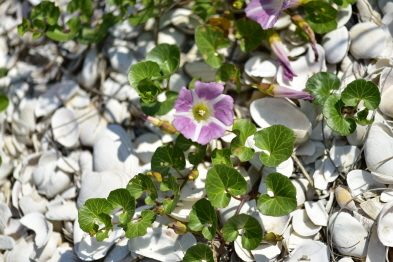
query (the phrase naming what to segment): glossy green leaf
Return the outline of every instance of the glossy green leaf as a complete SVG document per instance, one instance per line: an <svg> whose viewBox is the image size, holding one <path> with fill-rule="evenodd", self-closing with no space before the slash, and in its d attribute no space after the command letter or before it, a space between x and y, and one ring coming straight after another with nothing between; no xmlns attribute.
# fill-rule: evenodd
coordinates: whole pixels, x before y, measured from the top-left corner
<svg viewBox="0 0 393 262"><path fill-rule="evenodd" d="M217 224L217 217L216 212L214 208L211 204L209 200L205 199L199 199L193 206L189 216L189 223L188 225L191 230L196 231L202 231L203 236L208 240L212 240L216 234Z"/></svg>
<svg viewBox="0 0 393 262"><path fill-rule="evenodd" d="M174 91L167 91L165 92L166 100L162 102L160 102L156 100L152 102L148 103L147 103L142 100L140 104L141 104L141 108L142 110L145 114L150 116L163 115L167 114L170 110L172 110L176 101L178 97L178 93Z"/></svg>
<svg viewBox="0 0 393 262"><path fill-rule="evenodd" d="M5 96L6 95L0 94L0 112L4 110L8 107L9 103L9 99Z"/></svg>
<svg viewBox="0 0 393 262"><path fill-rule="evenodd" d="M346 116L341 112L343 105L344 107L344 102L340 98L340 94L333 94L325 100L322 111L323 114L327 119L326 123L332 130L345 136L347 136L354 132L356 128L356 123L354 119L350 118L343 118Z"/></svg>
<svg viewBox="0 0 393 262"><path fill-rule="evenodd" d="M102 17L102 21L96 26L92 29L88 27L82 27L82 28L76 38L79 43L86 44L97 43L101 41L107 34L108 30L118 22L120 18L116 16L115 16L111 13L107 13Z"/></svg>
<svg viewBox="0 0 393 262"><path fill-rule="evenodd" d="M363 79L359 79L351 82L347 86L341 94L341 98L344 103L349 106L357 106L360 100L364 100L364 106L370 110L376 109L379 105L381 100L381 96L377 85L370 81L367 81Z"/></svg>
<svg viewBox="0 0 393 262"><path fill-rule="evenodd" d="M250 160L253 157L254 153L254 149L245 146L245 143L248 137L252 135L256 132L256 127L249 121L245 119L236 119L233 126L233 131L231 131L237 135L231 142L231 144L230 149L232 154L236 156L243 162Z"/></svg>
<svg viewBox="0 0 393 262"><path fill-rule="evenodd" d="M292 130L282 125L275 125L265 128L255 133L254 140L257 147L268 152L261 151L260 158L263 164L270 167L275 167L290 157L293 151L294 143L296 139Z"/></svg>
<svg viewBox="0 0 393 262"><path fill-rule="evenodd" d="M140 96L143 101L143 102L148 103L155 101L157 97L161 92L161 90L154 82L149 79L143 79L137 83L137 92L138 90Z"/></svg>
<svg viewBox="0 0 393 262"><path fill-rule="evenodd" d="M231 160L230 157L231 153L229 148L217 149L217 148L212 151L211 157L213 165L217 165L222 164L232 167L233 165Z"/></svg>
<svg viewBox="0 0 393 262"><path fill-rule="evenodd" d="M8 69L4 67L0 67L0 79L7 76L7 75L9 71Z"/></svg>
<svg viewBox="0 0 393 262"><path fill-rule="evenodd" d="M263 236L263 230L260 224L257 219L249 215L245 214L239 214L232 217L227 221L222 229L222 234L224 235L224 239L229 242L233 241L237 238L239 234L238 230L243 228L244 232L242 235L242 244L243 248L250 250L255 249L259 245L262 240Z"/></svg>
<svg viewBox="0 0 393 262"><path fill-rule="evenodd" d="M92 0L73 0L67 4L67 12L71 13L71 14L78 10L81 12L82 16L81 15L81 20L86 22L89 21L93 13L93 7Z"/></svg>
<svg viewBox="0 0 393 262"><path fill-rule="evenodd" d="M192 5L192 11L200 17L206 22L207 22L210 17L216 14L216 9L220 6L221 2L220 4L221 1L213 1L215 2L210 1L198 0Z"/></svg>
<svg viewBox="0 0 393 262"><path fill-rule="evenodd" d="M240 78L240 72L239 68L232 64L223 64L217 71L215 77L215 82L222 81L224 82L231 81L236 85L237 89L237 93L240 93L242 84L241 85Z"/></svg>
<svg viewBox="0 0 393 262"><path fill-rule="evenodd" d="M18 34L22 36L27 32L31 30L30 29L31 25L29 20L27 18L23 17L22 19L22 23L17 26Z"/></svg>
<svg viewBox="0 0 393 262"><path fill-rule="evenodd" d="M340 86L340 81L338 77L336 75L329 72L319 72L308 79L306 83L306 88L309 93L314 97L313 103L316 104L323 105L325 101L330 95L332 90L338 90Z"/></svg>
<svg viewBox="0 0 393 262"><path fill-rule="evenodd" d="M217 53L217 49L229 47L230 43L228 40L224 38L223 32L221 29L209 26L200 26L196 29L195 38L196 44L200 53L201 53L203 58L204 58L205 62L214 68L219 68L222 64L223 56Z"/></svg>
<svg viewBox="0 0 393 262"><path fill-rule="evenodd" d="M168 174L168 177L166 181L162 181L160 188L161 191L166 191L170 190L174 193L173 197L165 199L163 202L163 205L165 214L169 214L176 208L176 204L177 204L180 198L180 185L177 181L176 177L171 174Z"/></svg>
<svg viewBox="0 0 393 262"><path fill-rule="evenodd" d="M107 200L103 198L91 198L86 201L84 205L79 208L78 213L78 221L81 229L86 232L93 236L97 233L97 240L101 241L107 237L108 237L109 230L114 229L109 214L113 209L112 204ZM99 224L105 224L105 231L101 231L99 234ZM96 219L100 223L96 225Z"/></svg>
<svg viewBox="0 0 393 262"><path fill-rule="evenodd" d="M46 32L46 35L50 38L56 41L63 42L68 41L74 38L78 33L81 26L81 23L79 18L78 17L74 17L74 18L69 19L67 23L66 24L68 28L69 26L69 33L63 33L63 28L57 25L54 26L50 26Z"/></svg>
<svg viewBox="0 0 393 262"><path fill-rule="evenodd" d="M34 21L36 19L45 19L48 24L51 25L56 25L59 17L60 15L60 11L58 7L52 2L48 1L42 1L42 2L35 6L33 8L30 14L30 19Z"/></svg>
<svg viewBox="0 0 393 262"><path fill-rule="evenodd" d="M183 262L198 262L202 261L209 262L214 262L213 252L210 247L204 244L198 244L194 246L193 246L188 249L187 250L185 256L184 254Z"/></svg>
<svg viewBox="0 0 393 262"><path fill-rule="evenodd" d="M252 20L248 20L240 19L236 21L234 25L237 29L236 34L236 38L241 39L240 42L240 49L244 52L250 52L262 44L262 40L266 38L266 34L264 30L262 28L260 24Z"/></svg>
<svg viewBox="0 0 393 262"><path fill-rule="evenodd" d="M153 211L149 210L143 210L141 214L141 220L134 222L132 221L127 224L126 237L131 239L132 238L145 235L147 232L147 228L150 227L155 220L156 219L156 215Z"/></svg>
<svg viewBox="0 0 393 262"><path fill-rule="evenodd" d="M136 199L140 197L144 191L148 193L148 197L146 197L145 201L147 204L155 200L158 196L157 189L150 177L146 175L140 173L132 178L127 185L126 188L128 190L132 197Z"/></svg>
<svg viewBox="0 0 393 262"><path fill-rule="evenodd" d="M177 168L181 170L185 168L185 159L183 151L177 146L173 146L168 144L169 145L162 146L156 149L155 153L154 153L152 158L151 165L152 171L158 172L165 176L167 175L170 169L170 167Z"/></svg>
<svg viewBox="0 0 393 262"><path fill-rule="evenodd" d="M39 19L35 19L33 22L33 29L35 30L39 30L44 31L46 29L46 25L43 20Z"/></svg>
<svg viewBox="0 0 393 262"><path fill-rule="evenodd" d="M341 7L345 8L349 5L356 2L356 0L334 0L334 3Z"/></svg>
<svg viewBox="0 0 393 262"><path fill-rule="evenodd" d="M177 137L176 142L176 146L178 146L182 151L186 151L190 149L191 145L195 147L195 151L189 153L187 157L188 157L189 162L194 165L195 165L199 164L201 160L205 157L206 153L207 145L202 145L198 143L194 142L189 139L187 139L181 134Z"/></svg>
<svg viewBox="0 0 393 262"><path fill-rule="evenodd" d="M267 194L262 194L258 200L258 208L262 214L270 216L282 216L287 214L291 212L295 209L297 205L296 196L296 188L292 183L289 178L279 173L271 173L266 177L265 182L268 191L272 191L275 197L271 197Z"/></svg>
<svg viewBox="0 0 393 262"><path fill-rule="evenodd" d="M357 115L357 119L355 119L355 122L363 126L372 124L374 122L374 118L370 119L371 120L367 119L369 112L370 111L366 108L364 108L364 109L358 112Z"/></svg>
<svg viewBox="0 0 393 262"><path fill-rule="evenodd" d="M319 1L312 1L303 6L306 14L305 19L315 33L323 34L333 30L337 28L337 20L336 20L338 12L335 8L330 5L330 4Z"/></svg>
<svg viewBox="0 0 393 262"><path fill-rule="evenodd" d="M171 45L167 44L163 43L165 44L160 44L158 45L149 52L146 56L146 60L156 62L160 67L163 72L164 77L165 76L173 74L179 68L180 60L180 50L178 46L176 45Z"/></svg>
<svg viewBox="0 0 393 262"><path fill-rule="evenodd" d="M231 198L231 194L236 196L237 195L245 194L247 189L247 183L241 174L235 169L225 165L216 165L209 169L207 175L206 182L205 186L208 197L214 207L226 207L229 203Z"/></svg>
<svg viewBox="0 0 393 262"><path fill-rule="evenodd" d="M121 226L125 226L128 222L130 222L135 212L136 204L135 199L130 193L127 189L122 188L111 191L107 199L112 205L113 210L114 209L118 207L122 207L123 208L123 212L119 217L119 222L118 226L123 227Z"/></svg>
<svg viewBox="0 0 393 262"><path fill-rule="evenodd" d="M129 21L131 25L136 26L147 22L148 19L156 16L157 13L158 15L158 11L155 7L155 2L153 1L149 1L149 2L142 11L137 13L138 14L132 14L129 20Z"/></svg>
<svg viewBox="0 0 393 262"><path fill-rule="evenodd" d="M147 61L143 62L140 62L131 66L130 70L128 74L128 79L131 86L132 87L139 93L140 93L138 87L138 83L144 79L154 80L161 77L159 65L155 62L151 61Z"/></svg>

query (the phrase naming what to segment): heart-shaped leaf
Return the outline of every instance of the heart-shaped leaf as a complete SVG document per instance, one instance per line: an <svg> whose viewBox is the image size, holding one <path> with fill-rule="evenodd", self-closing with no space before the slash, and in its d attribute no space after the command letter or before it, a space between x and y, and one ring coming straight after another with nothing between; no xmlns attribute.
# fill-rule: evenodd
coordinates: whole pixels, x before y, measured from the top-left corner
<svg viewBox="0 0 393 262"><path fill-rule="evenodd" d="M306 83L306 88L309 93L314 97L313 103L316 104L323 105L326 99L329 97L332 90L338 90L340 86L340 80L336 75L329 72L319 72L308 79Z"/></svg>
<svg viewBox="0 0 393 262"><path fill-rule="evenodd" d="M231 131L237 135L231 142L231 144L230 149L232 154L236 156L243 162L250 160L253 156L255 151L251 148L245 146L245 143L248 137L252 135L256 132L256 127L249 121L245 119L236 119L233 126L233 131Z"/></svg>
<svg viewBox="0 0 393 262"><path fill-rule="evenodd" d="M29 20L27 18L23 17L22 18L22 23L17 26L18 34L22 36L27 32L30 30L31 24Z"/></svg>
<svg viewBox="0 0 393 262"><path fill-rule="evenodd" d="M154 80L161 77L159 65L155 62L151 61L147 61L143 62L140 62L131 66L128 76L128 79L131 86L141 95L141 94L147 97L149 94L146 92L150 92L150 96L151 95L157 95L162 91L150 80ZM145 81L143 85L140 85L140 82L144 80L148 80L150 81ZM143 99L147 102L151 102L150 99ZM140 90L141 87L144 90ZM147 94L142 93L144 92Z"/></svg>
<svg viewBox="0 0 393 262"><path fill-rule="evenodd" d="M164 208L165 214L169 214L176 208L176 204L177 204L180 198L180 185L177 181L176 177L168 173L168 177L166 181L162 181L160 188L161 191L166 191L170 190L174 193L173 197L165 199L163 202L163 206Z"/></svg>
<svg viewBox="0 0 393 262"><path fill-rule="evenodd" d="M129 192L131 196L137 199L141 196L143 192L147 192L149 196L145 198L145 203L148 204L154 203L154 201L158 196L157 189L150 177L146 175L140 173L132 178L127 185L126 188Z"/></svg>
<svg viewBox="0 0 393 262"><path fill-rule="evenodd" d="M81 15L82 13L81 20L86 22L89 21L93 13L93 5L91 0L73 0L67 4L67 12L69 12L71 14L80 9Z"/></svg>
<svg viewBox="0 0 393 262"><path fill-rule="evenodd" d="M202 231L203 236L208 240L212 240L216 234L217 224L217 217L215 209L207 199L199 199L193 206L189 216L189 223L188 225L191 230L196 231Z"/></svg>
<svg viewBox="0 0 393 262"><path fill-rule="evenodd" d="M135 199L130 193L127 189L122 188L111 191L107 199L112 205L113 210L114 209L118 207L122 207L123 208L123 212L124 213L120 214L119 219L120 223L117 225L120 227L126 226L127 223L130 222L135 212L136 205L135 200Z"/></svg>
<svg viewBox="0 0 393 262"><path fill-rule="evenodd" d="M169 145L162 146L156 149L156 150L153 155L151 163L151 169L156 172L158 172L165 176L167 175L170 169L170 167L177 168L181 170L185 168L185 157L183 152L178 146L174 146L167 144Z"/></svg>
<svg viewBox="0 0 393 262"><path fill-rule="evenodd" d="M266 34L264 30L262 28L260 24L252 20L248 20L240 19L236 21L234 25L237 29L236 34L236 38L241 39L240 42L240 49L244 52L250 52L262 44L262 40L266 38Z"/></svg>
<svg viewBox="0 0 393 262"><path fill-rule="evenodd" d="M173 109L175 101L176 101L178 97L178 93L174 91L167 91L166 93L165 91L166 100L162 102L160 102L156 100L152 102L148 103L145 103L142 99L140 103L142 111L147 115L152 116L161 115L159 116L164 115L168 113L169 111Z"/></svg>
<svg viewBox="0 0 393 262"><path fill-rule="evenodd" d="M268 194L262 194L258 200L258 208L262 214L270 216L282 216L291 212L295 209L297 205L296 196L296 190L295 186L291 183L290 179L283 175L279 173L271 173L266 177L265 181L264 181L267 187L267 190L272 191L275 196L271 198Z"/></svg>
<svg viewBox="0 0 393 262"><path fill-rule="evenodd" d="M325 100L322 111L323 115L328 119L326 123L332 130L345 136L348 136L356 130L356 123L354 119L350 118L343 118L344 114L341 112L343 105L344 107L344 102L340 98L340 94L333 94Z"/></svg>
<svg viewBox="0 0 393 262"><path fill-rule="evenodd" d="M42 2L35 6L33 8L30 14L30 18L31 20L40 19L46 19L46 22L50 25L56 25L59 17L60 15L60 10L53 2L49 1L42 1Z"/></svg>
<svg viewBox="0 0 393 262"><path fill-rule="evenodd" d="M257 147L268 152L261 151L260 158L263 164L270 167L275 167L290 157L293 151L295 139L294 132L290 129L282 125L275 125L265 128L255 133L254 140Z"/></svg>
<svg viewBox="0 0 393 262"><path fill-rule="evenodd" d="M156 219L156 215L153 211L149 210L143 210L141 214L141 219L135 223L132 221L127 224L126 237L128 238L132 238L145 235L147 232L147 228L150 227L155 220Z"/></svg>
<svg viewBox="0 0 393 262"><path fill-rule="evenodd" d="M246 193L247 187L247 183L241 174L235 169L225 165L216 165L209 169L207 175L206 182L205 186L208 197L214 207L225 207L230 203L231 195L240 195Z"/></svg>
<svg viewBox="0 0 393 262"><path fill-rule="evenodd" d="M216 82L221 81L226 82L230 80L234 82L237 88L237 93L240 93L242 84L241 85L240 78L240 72L239 68L232 64L223 64L217 71L215 76L215 80Z"/></svg>
<svg viewBox="0 0 393 262"><path fill-rule="evenodd" d="M223 164L228 166L231 167L233 166L232 162L230 158L231 153L229 149L227 148L219 149L215 148L217 149L214 149L211 155L213 165L216 165Z"/></svg>
<svg viewBox="0 0 393 262"><path fill-rule="evenodd" d="M376 109L379 105L381 100L381 96L378 87L373 82L362 79L358 79L351 82L347 86L341 94L341 98L344 103L349 106L357 106L360 100L364 100L364 106L370 110Z"/></svg>
<svg viewBox="0 0 393 262"><path fill-rule="evenodd" d="M306 14L305 19L315 33L323 34L333 30L337 28L337 22L336 18L337 18L338 11L329 4L319 1L309 1L304 7L305 12Z"/></svg>
<svg viewBox="0 0 393 262"><path fill-rule="evenodd" d="M163 72L163 75L166 76L173 74L178 68L180 63L180 50L178 46L176 45L171 45L167 44L163 43L165 44L160 44L153 48L146 56L146 60L149 61L153 61L157 63L160 67Z"/></svg>
<svg viewBox="0 0 393 262"><path fill-rule="evenodd" d="M222 229L222 234L224 235L224 239L229 242L233 241L237 238L239 234L238 230L243 228L244 232L242 235L242 244L243 248L250 250L254 249L258 246L261 241L263 237L263 230L260 224L257 219L249 215L245 214L239 214L232 217L227 221Z"/></svg>
<svg viewBox="0 0 393 262"><path fill-rule="evenodd" d="M193 246L188 249L187 250L185 256L184 254L183 262L198 262L202 261L209 262L214 262L213 252L210 247L204 244L198 244L194 246Z"/></svg>
<svg viewBox="0 0 393 262"><path fill-rule="evenodd" d="M181 150L185 151L189 150L190 147L193 146L195 147L195 151L191 152L188 154L188 158L189 162L193 165L198 165L203 158L205 157L206 153L207 145L202 145L198 143L194 142L189 139L187 139L181 134L177 137L176 142L176 146L178 146Z"/></svg>

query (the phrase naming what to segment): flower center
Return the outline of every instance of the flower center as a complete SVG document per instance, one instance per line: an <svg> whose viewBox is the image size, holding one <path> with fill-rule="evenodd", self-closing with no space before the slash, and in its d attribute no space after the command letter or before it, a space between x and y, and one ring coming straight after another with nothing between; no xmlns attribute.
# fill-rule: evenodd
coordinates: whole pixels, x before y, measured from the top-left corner
<svg viewBox="0 0 393 262"><path fill-rule="evenodd" d="M198 103L193 106L192 110L195 120L199 121L208 119L208 118L210 115L209 108L206 104L202 103Z"/></svg>

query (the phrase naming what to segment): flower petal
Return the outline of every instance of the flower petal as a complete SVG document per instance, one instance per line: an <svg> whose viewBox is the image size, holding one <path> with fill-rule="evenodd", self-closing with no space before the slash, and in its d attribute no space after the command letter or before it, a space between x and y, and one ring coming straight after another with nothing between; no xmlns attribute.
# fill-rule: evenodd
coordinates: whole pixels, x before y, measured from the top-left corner
<svg viewBox="0 0 393 262"><path fill-rule="evenodd" d="M234 101L232 97L228 95L225 95L224 97L213 105L214 113L214 117L218 119L220 121L227 126L229 126L233 124L233 120L234 114L233 109L234 105Z"/></svg>
<svg viewBox="0 0 393 262"><path fill-rule="evenodd" d="M207 125L203 126L200 132L200 134L196 142L201 143L199 144L205 145L211 141L212 139L219 138L224 136L226 131L223 127L213 122L212 122Z"/></svg>
<svg viewBox="0 0 393 262"><path fill-rule="evenodd" d="M175 103L174 106L177 112L186 112L190 111L193 104L193 99L191 90L188 90L184 87L182 87L179 93L178 98Z"/></svg>
<svg viewBox="0 0 393 262"><path fill-rule="evenodd" d="M276 40L271 41L270 45L272 50L279 60L281 66L283 66L284 72L284 79L287 80L292 81L294 76L297 76L294 72L290 64L290 62L285 51L284 44L280 41L282 40L278 40L274 39Z"/></svg>
<svg viewBox="0 0 393 262"><path fill-rule="evenodd" d="M224 88L224 86L218 83L212 82L208 83L204 83L199 81L196 81L195 84L195 89L194 89L199 98L203 98L207 100L212 100L219 96L223 92Z"/></svg>
<svg viewBox="0 0 393 262"><path fill-rule="evenodd" d="M176 129L178 131L184 135L187 139L193 139L194 137L195 132L196 128L196 125L191 118L182 116L178 116L174 115L174 120L172 123L172 124Z"/></svg>
<svg viewBox="0 0 393 262"><path fill-rule="evenodd" d="M265 30L273 27L276 22L281 14L282 10L286 9L291 1L287 0L252 0L245 10L246 12L246 16L251 19L259 23Z"/></svg>

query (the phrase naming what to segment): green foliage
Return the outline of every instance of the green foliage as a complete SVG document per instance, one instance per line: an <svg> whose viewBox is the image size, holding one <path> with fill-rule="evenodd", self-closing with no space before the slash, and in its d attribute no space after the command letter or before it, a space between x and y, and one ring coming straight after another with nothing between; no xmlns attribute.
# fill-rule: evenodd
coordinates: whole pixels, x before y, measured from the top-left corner
<svg viewBox="0 0 393 262"><path fill-rule="evenodd" d="M378 88L373 82L362 79L358 79L350 83L344 90L341 95L342 101L348 106L357 106L362 99L364 101L364 105L367 109L372 110L376 109L379 105L381 100L381 96Z"/></svg>
<svg viewBox="0 0 393 262"><path fill-rule="evenodd" d="M239 214L230 218L225 224L222 230L222 234L223 234L226 241L234 241L239 234L238 230L243 228L244 232L242 235L242 244L243 248L250 250L255 249L259 244L262 240L263 236L263 230L260 224L257 219L249 215L245 214Z"/></svg>
<svg viewBox="0 0 393 262"><path fill-rule="evenodd" d="M166 191L171 190L174 194L173 198L168 198L163 201L163 205L165 214L169 214L176 208L176 204L177 204L180 198L180 185L177 181L176 177L170 174L168 174L168 178L166 181L162 181L160 188L161 191Z"/></svg>
<svg viewBox="0 0 393 262"><path fill-rule="evenodd" d="M144 9L136 14L132 14L129 20L130 24L134 26L140 25L141 24L146 23L149 18L154 17L158 14L158 10L156 10L154 1L148 1Z"/></svg>
<svg viewBox="0 0 393 262"><path fill-rule="evenodd" d="M65 24L70 28L69 33L63 33L63 28L57 25L51 26L47 29L46 35L50 38L56 41L63 42L70 40L76 37L81 26L81 22L79 18L75 17L76 18L72 18Z"/></svg>
<svg viewBox="0 0 393 262"><path fill-rule="evenodd" d="M341 7L345 8L349 5L356 2L356 0L334 0L334 3Z"/></svg>
<svg viewBox="0 0 393 262"><path fill-rule="evenodd" d="M161 68L162 74L165 77L172 75L178 69L180 62L180 51L179 47L175 45L163 44L159 44L148 53L146 57L146 60L156 62L159 66Z"/></svg>
<svg viewBox="0 0 393 262"><path fill-rule="evenodd" d="M165 92L166 100L162 102L160 102L156 100L152 102L148 103L141 100L141 108L144 113L151 116L159 115L159 116L167 114L170 110L172 110L176 101L178 97L178 93L174 91L167 91Z"/></svg>
<svg viewBox="0 0 393 262"><path fill-rule="evenodd" d="M5 110L8 107L9 103L9 99L4 95L0 93L0 112Z"/></svg>
<svg viewBox="0 0 393 262"><path fill-rule="evenodd" d="M216 234L217 224L217 217L216 212L214 208L211 204L209 200L203 199L199 199L193 206L189 216L189 223L188 225L191 230L196 231L202 231L203 236L208 240L212 240Z"/></svg>
<svg viewBox="0 0 393 262"><path fill-rule="evenodd" d="M67 11L71 14L79 10L82 15L81 18L81 20L86 22L89 21L93 13L93 5L91 0L73 0L68 4L67 9Z"/></svg>
<svg viewBox="0 0 393 262"><path fill-rule="evenodd" d="M329 72L319 72L308 79L306 85L307 91L315 98L312 103L316 104L323 105L325 101L330 95L332 90L338 90L340 86L340 82L339 78L335 75Z"/></svg>
<svg viewBox="0 0 393 262"><path fill-rule="evenodd" d="M263 150L266 150L270 153L268 154L262 151L260 155L260 158L263 164L270 167L275 167L290 157L293 151L294 143L296 139L292 130L282 125L273 125L275 126L268 127L255 133L254 140L257 147Z"/></svg>
<svg viewBox="0 0 393 262"><path fill-rule="evenodd" d="M245 146L245 143L248 137L252 135L256 132L256 127L249 121L245 119L236 119L234 122L233 128L232 132L236 134L237 135L231 142L231 144L230 149L232 154L236 156L243 162L250 160L253 157L254 153L254 149Z"/></svg>
<svg viewBox="0 0 393 262"><path fill-rule="evenodd" d="M22 19L22 23L17 26L18 34L22 36L27 32L29 31L31 26L30 22L27 18L23 17Z"/></svg>
<svg viewBox="0 0 393 262"><path fill-rule="evenodd" d="M206 63L215 68L219 68L222 64L223 56L217 53L217 49L229 47L230 43L227 39L224 39L224 32L220 29L215 27L207 26L199 26L196 30L195 36L195 40L196 44Z"/></svg>
<svg viewBox="0 0 393 262"><path fill-rule="evenodd" d="M274 196L272 198L267 194L262 194L258 200L258 208L262 214L270 216L282 216L287 214L291 212L295 209L297 205L296 196L296 188L287 177L279 173L271 173L266 177L265 181L264 181L267 187L267 190L273 192Z"/></svg>
<svg viewBox="0 0 393 262"><path fill-rule="evenodd" d="M194 246L193 246L188 249L187 250L185 255L183 259L183 262L198 262L203 261L210 262L214 262L213 251L207 245L203 244L198 244Z"/></svg>
<svg viewBox="0 0 393 262"><path fill-rule="evenodd" d="M185 168L185 159L183 151L177 146L165 145L167 146L162 146L156 149L155 153L153 155L151 163L151 167L153 171L158 172L165 176L169 173L170 167L177 168L181 170Z"/></svg>
<svg viewBox="0 0 393 262"><path fill-rule="evenodd" d="M215 77L215 81L217 82L222 81L224 82L231 81L236 84L237 89L237 93L240 93L241 89L240 75L240 71L239 68L232 64L223 64L218 70L216 73Z"/></svg>
<svg viewBox="0 0 393 262"><path fill-rule="evenodd" d="M96 28L83 27L79 33L76 38L80 43L85 44L97 43L101 41L107 34L108 30L113 26L119 21L119 17L114 16L112 13L107 13L102 17L101 21Z"/></svg>
<svg viewBox="0 0 393 262"><path fill-rule="evenodd" d="M188 157L189 162L193 165L198 165L205 156L206 154L207 145L202 145L198 143L194 142L189 139L187 139L182 135L181 134L177 137L176 142L176 146L178 146L182 151L186 151L190 149L191 145L195 147L195 151L194 152L190 152L187 157Z"/></svg>
<svg viewBox="0 0 393 262"><path fill-rule="evenodd" d="M229 148L217 149L217 148L212 151L212 155L211 156L213 165L216 165L223 164L228 166L231 167L233 166L232 162L230 158L231 152Z"/></svg>
<svg viewBox="0 0 393 262"><path fill-rule="evenodd" d="M262 40L266 38L266 34L265 32L260 25L260 24L252 20L248 20L240 19L235 22L234 26L235 26L237 30L236 34L236 38L241 39L240 42L240 49L244 52L250 52L262 44Z"/></svg>
<svg viewBox="0 0 393 262"><path fill-rule="evenodd" d="M132 197L136 199L140 197L141 196L143 192L147 192L148 196L145 200L146 204L150 204L154 202L154 201L158 196L157 189L150 177L146 175L140 173L132 178L127 185L126 188L128 190Z"/></svg>
<svg viewBox="0 0 393 262"><path fill-rule="evenodd" d="M216 14L216 9L220 7L221 3L221 1L201 0L196 0L194 4L192 6L192 11L200 17L206 22L209 18L215 14Z"/></svg>
<svg viewBox="0 0 393 262"><path fill-rule="evenodd" d="M333 30L337 28L337 22L336 18L337 18L338 11L329 4L319 1L312 1L305 4L304 9L306 14L305 19L315 33L323 34Z"/></svg>
<svg viewBox="0 0 393 262"><path fill-rule="evenodd" d="M205 186L208 197L214 207L226 207L229 203L232 195L238 195L245 194L247 189L247 183L241 174L235 169L226 165L216 165L209 169L207 176L206 182Z"/></svg>
<svg viewBox="0 0 393 262"><path fill-rule="evenodd" d="M156 218L156 214L150 210L146 210L142 211L141 216L142 217L139 221L135 222L130 221L127 225L126 236L128 238L132 238L145 235L147 232L147 228L150 227L155 220Z"/></svg>
<svg viewBox="0 0 393 262"><path fill-rule="evenodd" d="M48 1L42 1L42 2L35 6L32 10L30 14L30 19L34 21L36 19L40 19L44 20L50 25L56 25L59 17L60 15L60 11L58 7L52 2Z"/></svg>
<svg viewBox="0 0 393 262"><path fill-rule="evenodd" d="M127 189L120 188L115 190L110 193L108 197L108 201L112 204L112 208L114 209L118 207L122 207L123 211L123 212L119 217L119 221L120 221L118 225L120 227L126 226L127 223L130 222L135 212L136 204L135 199L130 193Z"/></svg>

